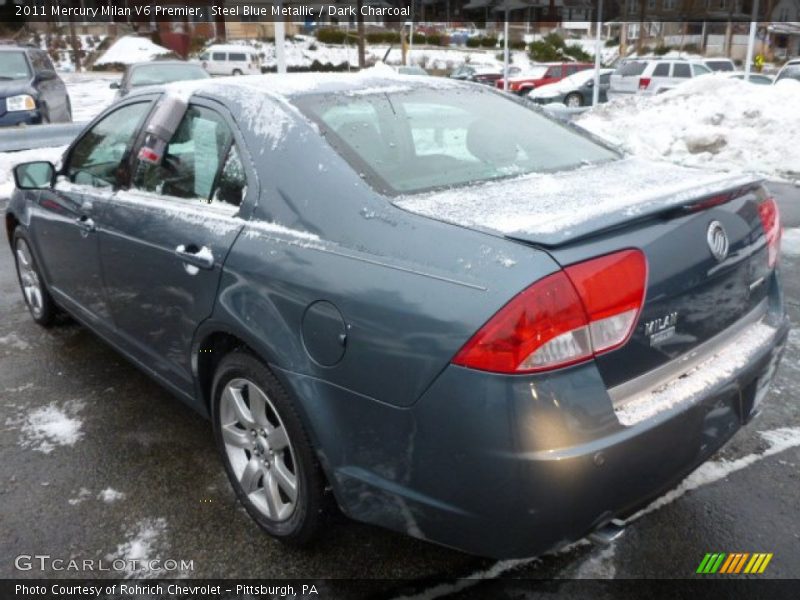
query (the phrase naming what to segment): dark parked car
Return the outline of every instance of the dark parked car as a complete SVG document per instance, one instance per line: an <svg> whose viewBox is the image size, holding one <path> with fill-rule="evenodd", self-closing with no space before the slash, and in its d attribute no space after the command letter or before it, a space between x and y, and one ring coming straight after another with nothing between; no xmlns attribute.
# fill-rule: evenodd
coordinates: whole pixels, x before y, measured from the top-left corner
<svg viewBox="0 0 800 600"><path fill-rule="evenodd" d="M714 453L759 410L788 334L778 266L780 227L777 206L759 180L628 158L574 128L548 118L530 103L472 84L366 73L277 75L136 91L100 114L68 148L58 171L47 161L19 165L5 222L25 300L35 321L47 327L61 309L89 327L190 406L210 418L222 462L241 503L266 532L286 542L303 543L314 533L330 500L351 517L473 553L497 557L528 556L602 529L661 495Z"/></svg>
<svg viewBox="0 0 800 600"><path fill-rule="evenodd" d="M462 65L452 72L449 78L465 81L470 81L487 85L494 86L495 82L503 77L502 68L498 69L494 67L467 65ZM522 69L512 65L509 69L509 75L514 76L520 73Z"/></svg>
<svg viewBox="0 0 800 600"><path fill-rule="evenodd" d="M594 76L596 72L592 69L578 72L556 83L535 89L528 94L529 99L539 104L562 103L569 107L591 106L593 102L593 97L595 81ZM602 103L607 102L607 91L609 87L611 74L614 69L601 69L599 76L599 88L598 101Z"/></svg>
<svg viewBox="0 0 800 600"><path fill-rule="evenodd" d="M47 53L36 48L23 46L0 46L0 126L9 126L46 123L71 122L72 116L70 101L64 82L59 78Z"/></svg>
<svg viewBox="0 0 800 600"><path fill-rule="evenodd" d="M150 61L132 64L128 66L120 82L111 83L110 88L118 90L115 98L121 98L135 88L187 80L207 79L211 77L207 71L199 64L180 61Z"/></svg>

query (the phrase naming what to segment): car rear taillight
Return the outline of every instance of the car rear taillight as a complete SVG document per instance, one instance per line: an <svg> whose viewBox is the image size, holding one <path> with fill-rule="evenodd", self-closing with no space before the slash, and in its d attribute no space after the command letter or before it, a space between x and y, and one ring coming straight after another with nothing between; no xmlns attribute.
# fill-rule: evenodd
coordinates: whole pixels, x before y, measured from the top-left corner
<svg viewBox="0 0 800 600"><path fill-rule="evenodd" d="M768 251L768 265L770 269L774 268L777 263L780 251L781 227L779 210L777 204L773 198L768 198L758 206L759 216L766 236Z"/></svg>
<svg viewBox="0 0 800 600"><path fill-rule="evenodd" d="M523 373L545 371L581 362L623 345L632 333L644 301L647 273L646 259L640 250L626 250L572 265L540 280L516 296L482 327L453 358L454 364L475 369L503 373Z"/></svg>
<svg viewBox="0 0 800 600"><path fill-rule="evenodd" d="M646 90L650 84L651 80L650 78L640 77L638 86L639 90Z"/></svg>

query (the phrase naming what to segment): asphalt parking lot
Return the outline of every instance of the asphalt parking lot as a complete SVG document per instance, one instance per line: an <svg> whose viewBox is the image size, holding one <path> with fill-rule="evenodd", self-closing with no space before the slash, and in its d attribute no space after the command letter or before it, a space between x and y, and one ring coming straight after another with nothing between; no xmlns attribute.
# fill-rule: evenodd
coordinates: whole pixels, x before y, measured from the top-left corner
<svg viewBox="0 0 800 600"><path fill-rule="evenodd" d="M142 374L93 334L69 320L47 331L31 322L18 288L11 253L4 241L0 254L0 554L0 577L110 577L112 572L95 573L15 568L16 556L43 554L66 559L156 558L192 561L192 568L138 575L219 578L370 578L415 580L410 589L429 598L478 590L483 580L501 577L538 579L691 577L706 552L769 552L775 554L763 577L799 578L800 569L800 328L792 329L786 354L762 414L686 482L631 523L618 541L605 547L584 542L539 559L499 562L469 556L333 515L319 543L307 551L286 549L263 534L238 505L214 450L210 425ZM793 324L800 324L800 255L782 257L788 309ZM800 227L800 187L777 186L785 227ZM394 597L407 583L377 581L364 588L382 597ZM431 588L430 580L453 579L453 584Z"/></svg>

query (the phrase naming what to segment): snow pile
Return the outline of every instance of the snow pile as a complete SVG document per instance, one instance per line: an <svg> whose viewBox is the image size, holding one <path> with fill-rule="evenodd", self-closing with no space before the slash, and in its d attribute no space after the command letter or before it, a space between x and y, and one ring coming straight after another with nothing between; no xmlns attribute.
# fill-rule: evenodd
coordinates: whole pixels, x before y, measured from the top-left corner
<svg viewBox="0 0 800 600"><path fill-rule="evenodd" d="M73 506L77 505L88 499L91 494L90 490L82 486L79 491L77 496L68 500L68 503Z"/></svg>
<svg viewBox="0 0 800 600"><path fill-rule="evenodd" d="M784 255L795 257L800 257L800 228L793 228L791 229L785 229L782 236L781 243L781 250Z"/></svg>
<svg viewBox="0 0 800 600"><path fill-rule="evenodd" d="M773 86L757 85L726 77L704 76L689 81L672 90L656 96L635 96L615 100L584 114L576 120L579 125L633 153L683 164L733 172L754 172L770 178L787 180L800 178L800 125L800 83L789 81Z"/></svg>
<svg viewBox="0 0 800 600"><path fill-rule="evenodd" d="M61 408L54 402L46 406L33 410L26 416L14 420L8 419L5 424L19 429L22 435L21 446L25 448L30 448L48 454L57 446L72 446L84 436L81 430L83 423L77 416L84 404L78 401L67 401Z"/></svg>
<svg viewBox="0 0 800 600"><path fill-rule="evenodd" d="M0 153L0 198L9 198L15 187L14 180L12 171L13 167L21 163L43 160L48 160L54 163L58 162L66 147L51 147L8 153Z"/></svg>
<svg viewBox="0 0 800 600"><path fill-rule="evenodd" d="M167 522L163 517L154 519L143 519L127 532L125 542L118 545L116 550L106 556L106 560L110 562L121 560L126 564L125 572L127 578L148 578L160 576L161 569L150 569L151 561L159 561L159 552L165 544L165 538L167 530Z"/></svg>
<svg viewBox="0 0 800 600"><path fill-rule="evenodd" d="M6 347L12 350L17 350L22 351L30 349L30 344L21 338L16 333L12 333L0 337L0 347Z"/></svg>
<svg viewBox="0 0 800 600"><path fill-rule="evenodd" d="M98 498L104 502L110 504L117 501L125 499L125 494L110 487L103 490L98 494Z"/></svg>
<svg viewBox="0 0 800 600"><path fill-rule="evenodd" d="M113 43L99 59L94 64L95 67L103 65L124 64L126 65L141 62L149 61L159 56L170 54L172 51L162 46L156 44L147 38L135 36L124 36Z"/></svg>

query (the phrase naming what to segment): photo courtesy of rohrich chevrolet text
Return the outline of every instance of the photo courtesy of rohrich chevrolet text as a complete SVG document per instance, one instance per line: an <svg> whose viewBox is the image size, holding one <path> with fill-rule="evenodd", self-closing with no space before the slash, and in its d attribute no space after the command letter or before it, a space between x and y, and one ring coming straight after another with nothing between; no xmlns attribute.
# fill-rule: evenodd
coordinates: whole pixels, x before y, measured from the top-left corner
<svg viewBox="0 0 800 600"><path fill-rule="evenodd" d="M0 252L0 599L302 599L797 598L800 559L800 0L61 0L0 0L0 204L6 248Z"/></svg>

